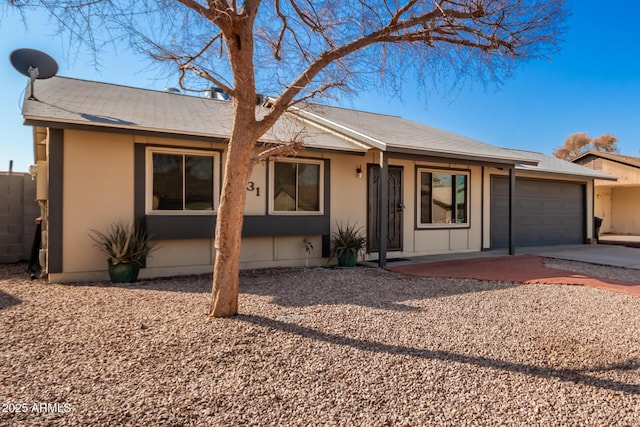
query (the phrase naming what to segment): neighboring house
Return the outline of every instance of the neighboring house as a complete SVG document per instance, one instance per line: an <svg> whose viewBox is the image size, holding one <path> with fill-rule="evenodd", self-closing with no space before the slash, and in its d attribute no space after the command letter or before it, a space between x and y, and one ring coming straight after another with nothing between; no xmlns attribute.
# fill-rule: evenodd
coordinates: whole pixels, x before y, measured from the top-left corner
<svg viewBox="0 0 640 427"><path fill-rule="evenodd" d="M307 239L314 245L308 263L322 266L328 259L330 237L340 223L361 224L368 240L366 258L384 265L386 258L488 250L529 245L582 244L593 235L593 179L611 179L609 175L536 153L504 149L398 117L317 105L291 109L260 142L260 146L304 134L303 146L294 157L276 158L256 165L248 183L241 256L241 268L305 265ZM51 281L69 281L106 278L106 261L93 247L87 232L92 229L104 230L115 220L136 221L160 242L160 248L147 261L141 277L209 272L212 268L214 227L232 113L231 102L60 77L35 81L36 100L25 99L23 114L26 124L33 126L39 187L46 211L42 245L48 256L47 270Z"/></svg>
<svg viewBox="0 0 640 427"><path fill-rule="evenodd" d="M615 182L596 179L595 186L594 215L603 219L602 225L600 230L601 234L636 235L640 237L640 218L637 214L640 210L640 158L612 153L608 153L591 150L575 158L572 162L597 171L607 173L618 178Z"/></svg>

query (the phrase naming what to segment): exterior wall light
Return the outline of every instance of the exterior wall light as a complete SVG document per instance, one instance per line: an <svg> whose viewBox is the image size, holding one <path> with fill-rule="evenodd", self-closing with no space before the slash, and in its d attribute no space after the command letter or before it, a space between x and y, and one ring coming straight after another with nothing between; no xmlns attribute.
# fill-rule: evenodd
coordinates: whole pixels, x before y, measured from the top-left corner
<svg viewBox="0 0 640 427"><path fill-rule="evenodd" d="M35 179L37 175L37 165L30 165L29 168L29 174L32 180L36 180Z"/></svg>

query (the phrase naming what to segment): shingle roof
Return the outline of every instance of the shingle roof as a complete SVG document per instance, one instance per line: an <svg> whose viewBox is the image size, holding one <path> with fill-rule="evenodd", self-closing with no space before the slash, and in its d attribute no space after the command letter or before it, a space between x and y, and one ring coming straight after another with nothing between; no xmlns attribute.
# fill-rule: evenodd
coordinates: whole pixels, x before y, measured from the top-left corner
<svg viewBox="0 0 640 427"><path fill-rule="evenodd" d="M231 131L232 115L232 104L228 101L123 86L55 76L49 79L36 81L34 90L37 100L24 99L23 115L28 125L49 122L143 131L159 132L178 135L222 138L227 139ZM280 121L262 140L266 142L285 139L300 132L304 133L306 146L318 148L348 151L365 152L366 148L334 135L314 129L308 129L298 120L288 117Z"/></svg>
<svg viewBox="0 0 640 427"><path fill-rule="evenodd" d="M205 136L228 137L232 114L230 106L224 101L128 87L117 85L59 77L36 81L34 90L37 101L25 99L22 115L27 119L48 119L49 121L105 127L127 128L145 130L162 130L166 132Z"/></svg>
<svg viewBox="0 0 640 427"><path fill-rule="evenodd" d="M313 104L296 111L300 116L317 125L325 127L354 138L359 138L368 144L384 151L395 152L405 152L431 156L491 161L499 163L531 162L530 158L524 158L513 152L457 134L429 126L425 124L407 120L397 116L386 115L341 108Z"/></svg>
<svg viewBox="0 0 640 427"><path fill-rule="evenodd" d="M55 76L50 79L36 81L34 90L37 100L24 100L23 115L29 124L52 122L205 137L227 138L230 133L232 120L232 104L226 101ZM263 141L285 140L298 133L303 132L305 146L314 148L364 152L371 148L377 148L384 151L404 151L416 154L511 164L528 161L502 149L452 133L398 117L312 104L301 109L292 109L293 114L284 115L269 133L263 137ZM300 123L303 118L307 125ZM310 121L315 126L307 126Z"/></svg>
<svg viewBox="0 0 640 427"><path fill-rule="evenodd" d="M285 140L298 133L304 134L304 147L364 153L374 147L382 151L517 165L519 169L592 178L611 179L609 175L538 153L500 148L469 138L399 117L314 104L291 109L262 140L268 142ZM139 131L159 132L167 134L227 139L230 133L232 120L232 103L226 101L55 76L57 77L35 81L35 100L24 99L23 115L27 124L44 125L55 123Z"/></svg>
<svg viewBox="0 0 640 427"><path fill-rule="evenodd" d="M546 155L542 153L515 149L508 149L516 154L539 162L537 166L532 166L521 164L516 166L517 170L567 175L584 178L589 178L611 180L617 180L615 176L588 168L584 167L580 165L557 158L553 156Z"/></svg>

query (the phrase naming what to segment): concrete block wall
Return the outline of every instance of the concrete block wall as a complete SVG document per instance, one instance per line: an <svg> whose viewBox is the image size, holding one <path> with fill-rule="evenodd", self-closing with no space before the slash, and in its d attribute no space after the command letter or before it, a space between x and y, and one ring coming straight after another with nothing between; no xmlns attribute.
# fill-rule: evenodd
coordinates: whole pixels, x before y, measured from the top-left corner
<svg viewBox="0 0 640 427"><path fill-rule="evenodd" d="M40 214L39 206L35 200L36 190L36 184L27 173L12 173L0 172L0 263L12 263L29 259L36 228L35 220Z"/></svg>

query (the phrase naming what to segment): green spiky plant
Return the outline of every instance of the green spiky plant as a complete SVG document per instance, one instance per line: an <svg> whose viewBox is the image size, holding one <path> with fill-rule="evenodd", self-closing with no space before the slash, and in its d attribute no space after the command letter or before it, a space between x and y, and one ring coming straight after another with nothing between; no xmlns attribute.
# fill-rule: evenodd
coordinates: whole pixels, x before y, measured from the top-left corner
<svg viewBox="0 0 640 427"><path fill-rule="evenodd" d="M157 248L155 244L150 238L145 231L137 228L132 224L126 224L121 221L112 224L106 234L96 230L90 230L90 237L95 243L97 248L107 256L108 260L111 264L116 265L123 263L136 263L141 264L144 259Z"/></svg>
<svg viewBox="0 0 640 427"><path fill-rule="evenodd" d="M359 228L355 222L352 226L348 221L347 225L343 227L342 223L338 224L337 223L338 231L332 234L331 245L331 252L329 260L336 258L338 259L340 265L349 265L348 261L350 258L355 261L359 253L365 249L366 243L366 239L360 227Z"/></svg>

